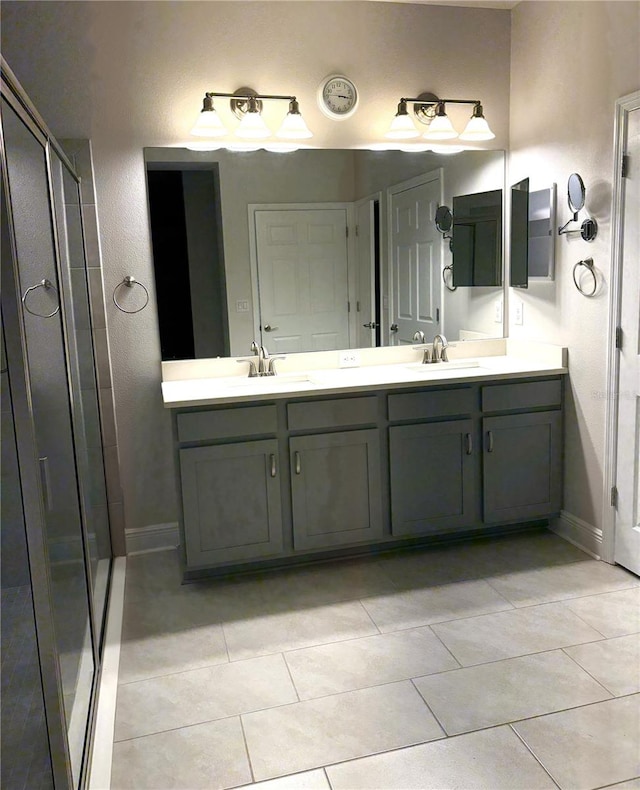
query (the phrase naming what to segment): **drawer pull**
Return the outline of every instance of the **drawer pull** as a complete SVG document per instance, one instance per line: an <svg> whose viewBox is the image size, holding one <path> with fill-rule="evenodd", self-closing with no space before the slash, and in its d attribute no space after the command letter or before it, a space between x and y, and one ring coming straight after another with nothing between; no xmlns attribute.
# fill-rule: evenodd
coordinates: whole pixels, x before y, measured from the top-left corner
<svg viewBox="0 0 640 790"><path fill-rule="evenodd" d="M270 459L271 469L270 471L272 479L276 477L277 473L276 461L275 454L270 454Z"/></svg>
<svg viewBox="0 0 640 790"><path fill-rule="evenodd" d="M494 449L493 434L493 433L490 429L487 433L488 443L488 448L487 448L489 453L492 453Z"/></svg>
<svg viewBox="0 0 640 790"><path fill-rule="evenodd" d="M467 455L471 455L473 451L473 441L471 433L467 433L466 436L467 447L466 452Z"/></svg>
<svg viewBox="0 0 640 790"><path fill-rule="evenodd" d="M295 474L300 476L301 472L301 464L300 453L296 450L294 454L295 464Z"/></svg>

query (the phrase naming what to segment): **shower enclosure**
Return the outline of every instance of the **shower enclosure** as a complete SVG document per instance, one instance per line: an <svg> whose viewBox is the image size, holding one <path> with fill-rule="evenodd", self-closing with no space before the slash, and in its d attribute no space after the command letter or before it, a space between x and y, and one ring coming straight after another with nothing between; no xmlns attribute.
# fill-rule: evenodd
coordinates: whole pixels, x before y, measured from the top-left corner
<svg viewBox="0 0 640 790"><path fill-rule="evenodd" d="M2 255L2 517L0 534L2 541L2 760L0 784L4 790L46 788L78 788L86 786L91 749L91 736L100 673L103 633L111 571L111 549L89 292L79 182L72 166L3 60L2 63L1 205Z"/></svg>

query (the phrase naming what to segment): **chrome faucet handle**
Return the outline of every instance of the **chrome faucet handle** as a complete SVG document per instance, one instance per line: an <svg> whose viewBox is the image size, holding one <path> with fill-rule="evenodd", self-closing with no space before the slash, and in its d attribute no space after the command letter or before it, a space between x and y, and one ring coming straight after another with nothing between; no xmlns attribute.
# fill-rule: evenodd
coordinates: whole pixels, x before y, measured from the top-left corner
<svg viewBox="0 0 640 790"><path fill-rule="evenodd" d="M423 355L422 364L428 364L432 362L432 350L431 346L427 346L424 350Z"/></svg>
<svg viewBox="0 0 640 790"><path fill-rule="evenodd" d="M268 367L266 375L271 376L276 376L277 372L275 366L275 362L278 360L283 360L287 357L283 355L277 355L279 356L270 357L269 360Z"/></svg>
<svg viewBox="0 0 640 790"><path fill-rule="evenodd" d="M239 364L243 364L248 362L249 366L249 370L248 377L254 377L258 376L258 372L255 364L252 359L239 359L235 361Z"/></svg>

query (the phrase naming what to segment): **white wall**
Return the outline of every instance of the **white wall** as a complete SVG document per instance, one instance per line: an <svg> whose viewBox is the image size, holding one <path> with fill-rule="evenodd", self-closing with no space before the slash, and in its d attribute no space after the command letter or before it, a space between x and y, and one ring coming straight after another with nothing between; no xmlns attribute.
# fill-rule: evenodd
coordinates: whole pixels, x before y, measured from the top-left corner
<svg viewBox="0 0 640 790"><path fill-rule="evenodd" d="M602 527L605 408L607 398L605 374L610 271L610 218L613 160L613 124L615 99L640 88L640 4L636 2L521 2L512 10L511 71L511 150L509 184L529 175L532 191L558 183L558 224L563 224L571 217L566 203L566 180L573 171L581 174L587 189L586 207L579 217L594 216L600 226L596 241L587 244L577 235L556 237L556 279L554 283L531 283L528 291L512 291L510 297L524 301L523 326L510 325L510 336L532 338L568 346L570 374L566 424L564 510L596 528ZM577 292L571 276L575 262L591 255L599 272L600 288L595 298L589 299Z"/></svg>
<svg viewBox="0 0 640 790"><path fill-rule="evenodd" d="M131 2L22 2L2 3L2 53L57 137L91 138L93 147L102 252L108 301L113 287L128 273L150 286L153 282L142 149L146 146L174 145L186 139L205 90L232 90L247 84L264 93L295 92L318 145L333 149L380 141L401 96L429 90L446 97L480 98L496 135L495 148L507 148L509 106L509 11L367 2ZM127 528L174 521L177 514L169 413L163 409L160 396L160 352L153 298L149 308L132 317L112 311L108 315ZM316 89L324 75L342 70L358 84L362 103L355 117L340 123L324 118L315 104Z"/></svg>

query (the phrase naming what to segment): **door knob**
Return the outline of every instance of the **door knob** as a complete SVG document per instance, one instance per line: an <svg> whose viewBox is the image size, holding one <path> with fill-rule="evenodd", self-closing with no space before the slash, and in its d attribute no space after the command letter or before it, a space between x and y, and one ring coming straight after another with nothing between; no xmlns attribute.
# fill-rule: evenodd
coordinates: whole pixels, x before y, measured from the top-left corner
<svg viewBox="0 0 640 790"><path fill-rule="evenodd" d="M398 326L396 323L392 323L394 324L391 324L390 329L391 332L397 332L398 330Z"/></svg>
<svg viewBox="0 0 640 790"><path fill-rule="evenodd" d="M273 327L270 325L268 324L263 327L264 331L269 332L275 331L279 328L277 326Z"/></svg>
<svg viewBox="0 0 640 790"><path fill-rule="evenodd" d="M364 324L363 323L363 327L371 329L374 329L378 327L379 325L378 323L374 322L369 322Z"/></svg>

